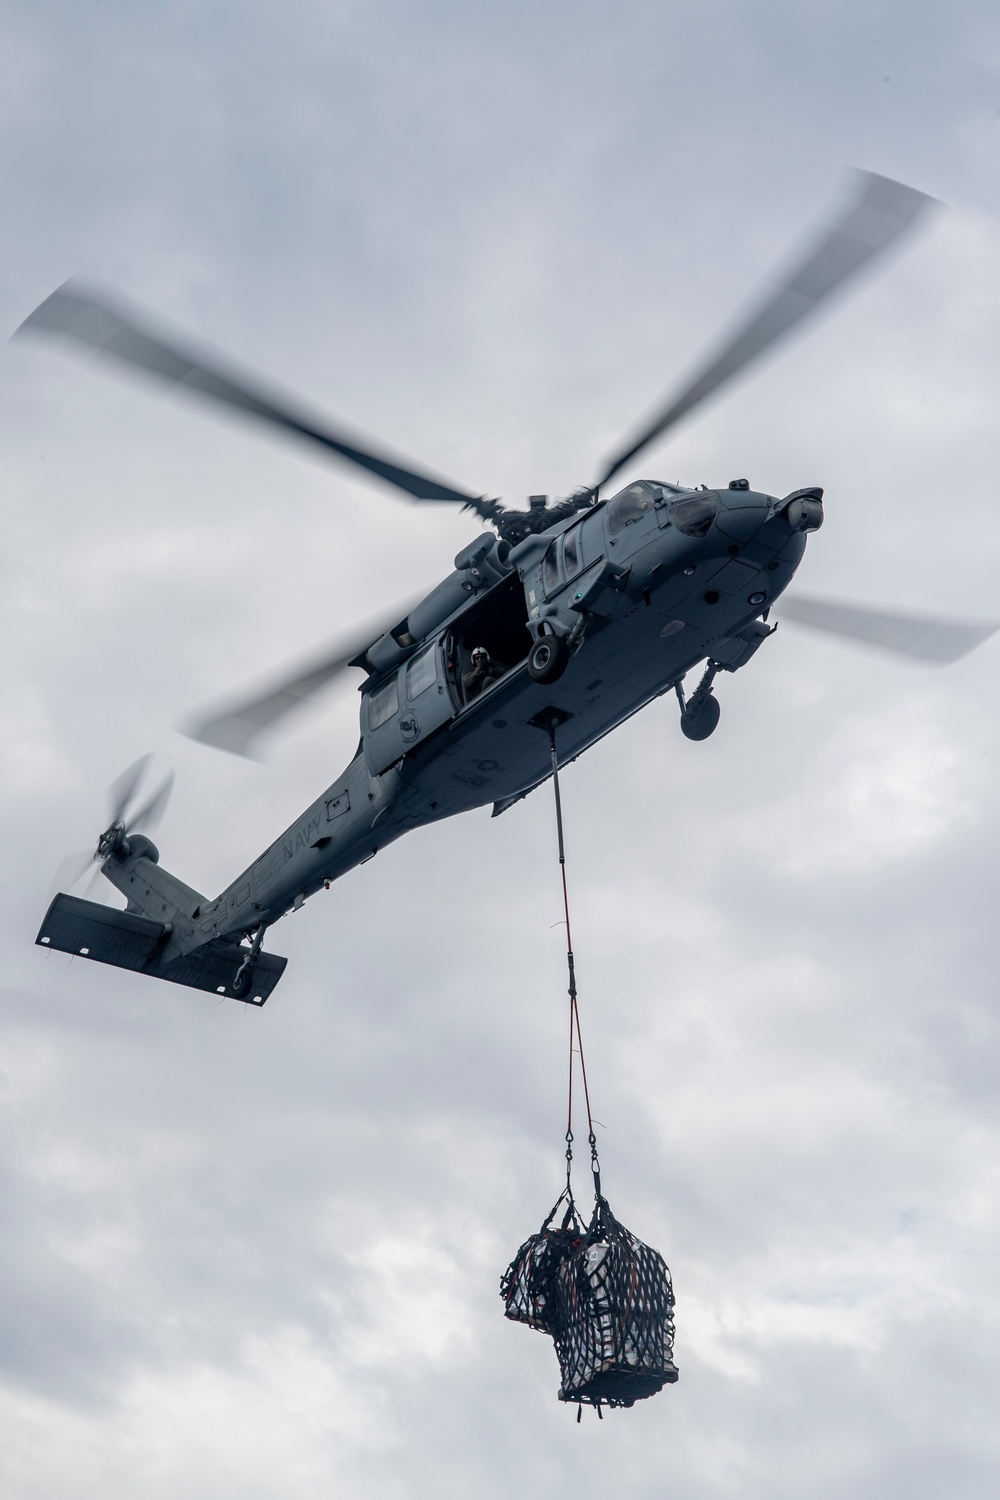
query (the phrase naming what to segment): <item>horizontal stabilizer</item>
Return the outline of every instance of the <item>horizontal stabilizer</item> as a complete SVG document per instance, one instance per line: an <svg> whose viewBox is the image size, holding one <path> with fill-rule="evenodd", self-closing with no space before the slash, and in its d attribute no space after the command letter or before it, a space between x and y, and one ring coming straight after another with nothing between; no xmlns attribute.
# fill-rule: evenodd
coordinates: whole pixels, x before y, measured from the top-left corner
<svg viewBox="0 0 1000 1500"><path fill-rule="evenodd" d="M132 971L141 971L165 937L164 925L155 921L59 892L52 901L36 940L36 944Z"/></svg>
<svg viewBox="0 0 1000 1500"><path fill-rule="evenodd" d="M191 953L177 959L156 972L156 976L172 982L230 997L234 996L232 980L247 951L234 944L215 939ZM257 1005L263 1005L279 981L287 964L287 958L261 952L253 962L254 982L251 994L235 996Z"/></svg>
<svg viewBox="0 0 1000 1500"><path fill-rule="evenodd" d="M216 994L234 996L232 982L247 950L216 938L188 954L163 962L163 956L169 936L169 927L145 917L61 893L53 899L36 938L37 945ZM286 968L287 959L262 952L254 960L252 993L235 997L261 1006L269 996Z"/></svg>

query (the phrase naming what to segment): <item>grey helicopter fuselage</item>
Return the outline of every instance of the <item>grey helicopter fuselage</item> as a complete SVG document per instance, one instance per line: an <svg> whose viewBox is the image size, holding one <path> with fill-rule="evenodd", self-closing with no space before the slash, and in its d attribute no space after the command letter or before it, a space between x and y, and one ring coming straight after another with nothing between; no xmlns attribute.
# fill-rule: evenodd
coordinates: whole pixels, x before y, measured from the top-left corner
<svg viewBox="0 0 1000 1500"><path fill-rule="evenodd" d="M129 911L169 919L170 929L157 961L161 969L208 943L233 943L266 927L409 830L490 803L498 813L546 779L551 767L547 720L555 712L560 764L573 759L649 702L675 686L701 660L732 671L746 663L770 632L765 615L802 560L807 535L822 523L821 490L798 491L783 500L740 486L708 492L641 480L615 496L511 547L485 534L458 555L456 571L357 661L370 671L361 698L361 744L353 761L300 817L216 898L208 902L158 866L158 853L147 839L135 835L102 865L107 878L129 898ZM529 654L539 639L568 644L571 654L556 682L537 681L529 672ZM463 683L473 648L484 644L504 672L467 702Z"/></svg>

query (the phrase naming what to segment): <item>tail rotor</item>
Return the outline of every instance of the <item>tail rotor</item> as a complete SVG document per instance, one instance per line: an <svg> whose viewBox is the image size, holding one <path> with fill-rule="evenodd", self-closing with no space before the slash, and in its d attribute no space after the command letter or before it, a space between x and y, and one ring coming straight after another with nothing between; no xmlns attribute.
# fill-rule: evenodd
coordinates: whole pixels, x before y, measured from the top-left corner
<svg viewBox="0 0 1000 1500"><path fill-rule="evenodd" d="M149 753L141 757L118 776L108 789L109 824L99 837L93 851L78 852L65 858L57 868L54 880L54 889L73 888L92 870L87 890L100 872L99 866L114 855L125 857L131 852L130 838L153 829L162 818L171 794L174 778L173 771L169 772L156 788L143 799L139 798L140 789L149 776L153 755Z"/></svg>

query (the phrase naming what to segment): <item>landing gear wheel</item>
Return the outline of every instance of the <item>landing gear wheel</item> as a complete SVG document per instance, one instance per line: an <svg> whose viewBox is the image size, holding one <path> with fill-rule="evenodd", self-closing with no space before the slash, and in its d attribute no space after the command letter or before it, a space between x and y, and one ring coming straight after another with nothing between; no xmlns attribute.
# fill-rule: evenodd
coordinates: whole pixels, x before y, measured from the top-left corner
<svg viewBox="0 0 1000 1500"><path fill-rule="evenodd" d="M680 721L683 734L691 741L700 741L706 739L713 733L719 722L721 710L718 700L709 693L693 712L687 708L682 712Z"/></svg>
<svg viewBox="0 0 1000 1500"><path fill-rule="evenodd" d="M232 981L231 987L234 996L242 999L246 998L251 994L255 980L255 966L252 962L245 965L241 965Z"/></svg>
<svg viewBox="0 0 1000 1500"><path fill-rule="evenodd" d="M564 672L569 660L569 650L565 641L560 636L546 635L539 638L528 655L528 673L538 683L548 684L557 680Z"/></svg>

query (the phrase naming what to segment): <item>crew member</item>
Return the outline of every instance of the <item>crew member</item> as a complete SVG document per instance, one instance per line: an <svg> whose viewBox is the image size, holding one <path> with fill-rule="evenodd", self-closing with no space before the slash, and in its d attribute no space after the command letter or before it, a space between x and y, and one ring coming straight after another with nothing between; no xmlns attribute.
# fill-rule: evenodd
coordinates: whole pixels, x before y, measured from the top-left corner
<svg viewBox="0 0 1000 1500"><path fill-rule="evenodd" d="M502 676L505 669L491 659L485 647L477 646L471 653L472 669L462 675L462 684L467 702L478 696L486 685Z"/></svg>

